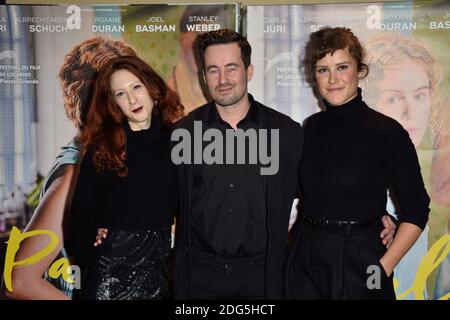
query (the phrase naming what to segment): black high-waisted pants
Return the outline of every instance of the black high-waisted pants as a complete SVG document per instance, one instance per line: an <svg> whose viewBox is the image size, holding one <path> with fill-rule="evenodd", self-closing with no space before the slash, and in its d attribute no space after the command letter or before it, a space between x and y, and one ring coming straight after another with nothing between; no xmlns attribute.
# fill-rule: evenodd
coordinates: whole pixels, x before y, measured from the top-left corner
<svg viewBox="0 0 450 320"><path fill-rule="evenodd" d="M372 299L395 300L395 294L393 286L393 273L389 278L378 260L385 254L386 249L381 240L380 235L383 226L380 218L380 223L361 232L351 232L347 235L341 232L323 231L315 229L304 223L300 226L300 233L297 238L291 254L290 261L285 280L287 299Z"/></svg>

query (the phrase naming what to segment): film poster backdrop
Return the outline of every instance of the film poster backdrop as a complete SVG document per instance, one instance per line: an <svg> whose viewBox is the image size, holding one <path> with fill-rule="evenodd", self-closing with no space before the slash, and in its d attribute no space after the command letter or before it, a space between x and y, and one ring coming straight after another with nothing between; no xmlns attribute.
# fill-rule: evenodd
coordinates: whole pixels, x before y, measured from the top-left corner
<svg viewBox="0 0 450 320"><path fill-rule="evenodd" d="M397 299L449 299L450 283L450 99L449 95L450 67L448 56L450 49L450 4L446 1L319 5L259 6L240 7L236 4L204 5L77 6L69 5L41 6L0 5L0 269L3 274L5 243L12 225L25 226L38 202L40 183L49 170L60 148L72 140L77 131L66 117L59 81L57 75L65 55L76 45L89 38L102 36L126 42L167 81L168 85L178 92L187 112L206 102L208 97L201 83L192 48L195 36L202 32L226 27L246 33L253 49L252 60L256 72L248 88L257 100L282 112L301 122L310 115L321 110L321 104L301 76L300 64L305 44L310 33L324 26L346 26L351 28L363 43L368 54L370 74L361 84L365 101L372 107L399 121L408 131L417 149L425 184L431 198L430 220L419 240L395 270ZM389 201L386 209L396 216L395 202ZM247 14L240 17L241 9Z"/></svg>

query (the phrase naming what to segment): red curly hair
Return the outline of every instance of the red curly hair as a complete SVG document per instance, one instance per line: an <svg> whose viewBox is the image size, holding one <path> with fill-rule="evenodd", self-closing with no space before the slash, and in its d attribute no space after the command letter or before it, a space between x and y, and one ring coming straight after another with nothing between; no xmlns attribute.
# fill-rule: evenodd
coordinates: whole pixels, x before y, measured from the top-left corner
<svg viewBox="0 0 450 320"><path fill-rule="evenodd" d="M135 56L136 54L132 47L120 40L115 40L102 37L95 37L86 40L77 45L66 55L58 75L62 90L64 101L64 105L67 117L72 121L76 128L82 130L86 123L87 111L91 101L92 95L92 87L97 77L99 70L113 59L122 56Z"/></svg>
<svg viewBox="0 0 450 320"><path fill-rule="evenodd" d="M126 134L122 125L127 119L115 101L111 89L111 77L117 70L126 70L135 75L145 86L154 102L153 115L159 115L164 123L169 126L175 121L182 117L184 108L180 102L178 95L168 87L162 78L146 63L136 56L123 56L112 60L100 70L99 75L95 83L92 99L87 116L87 124L78 139L85 153L89 149L93 150L93 161L98 173L106 171L115 171L119 176L124 177L129 173L126 163Z"/></svg>

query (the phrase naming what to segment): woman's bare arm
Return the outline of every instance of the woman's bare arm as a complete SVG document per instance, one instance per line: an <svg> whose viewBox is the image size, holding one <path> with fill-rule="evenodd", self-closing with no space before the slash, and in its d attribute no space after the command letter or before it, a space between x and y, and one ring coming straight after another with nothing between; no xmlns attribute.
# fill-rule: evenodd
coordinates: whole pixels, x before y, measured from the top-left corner
<svg viewBox="0 0 450 320"><path fill-rule="evenodd" d="M404 222L400 224L398 231L391 245L387 251L384 255L380 260L381 265L383 266L388 276L390 276L395 267L401 259L409 250L414 244L422 233L422 229L417 226L413 224Z"/></svg>
<svg viewBox="0 0 450 320"><path fill-rule="evenodd" d="M12 274L12 282L13 292L6 291L7 296L14 299L70 299L64 294L42 277L62 249L65 236L64 226L68 218L68 214L79 171L79 165L68 165L61 166L60 171L61 175L55 178L48 190L44 195L35 211L33 216L25 231L38 230L49 230L57 234L59 242L56 248L48 255L37 263L26 266L14 268ZM24 259L31 256L48 245L49 241L49 236L39 235L24 240L21 244L16 256L16 261Z"/></svg>

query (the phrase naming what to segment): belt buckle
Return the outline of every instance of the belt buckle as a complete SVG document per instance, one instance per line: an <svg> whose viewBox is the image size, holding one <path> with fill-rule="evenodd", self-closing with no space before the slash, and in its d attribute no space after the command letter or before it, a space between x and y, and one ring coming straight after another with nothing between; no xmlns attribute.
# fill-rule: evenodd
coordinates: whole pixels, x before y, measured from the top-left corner
<svg viewBox="0 0 450 320"><path fill-rule="evenodd" d="M353 221L346 221L345 236L347 236L347 238L350 234L350 230L352 226L353 225L354 225Z"/></svg>
<svg viewBox="0 0 450 320"><path fill-rule="evenodd" d="M307 219L308 224L311 228L315 229L319 227L320 227L319 224L320 222L312 216L308 216Z"/></svg>
<svg viewBox="0 0 450 320"><path fill-rule="evenodd" d="M321 224L320 229L322 232L326 230L325 229L328 227L329 223L329 220L327 218L323 217L321 217L320 222Z"/></svg>

